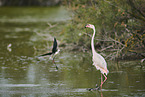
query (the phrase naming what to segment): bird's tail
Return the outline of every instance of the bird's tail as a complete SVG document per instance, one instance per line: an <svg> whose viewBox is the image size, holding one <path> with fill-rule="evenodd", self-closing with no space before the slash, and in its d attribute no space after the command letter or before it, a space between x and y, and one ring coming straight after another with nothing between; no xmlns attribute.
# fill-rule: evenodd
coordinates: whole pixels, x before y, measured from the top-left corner
<svg viewBox="0 0 145 97"><path fill-rule="evenodd" d="M105 73L106 75L110 72L109 71L107 68L103 69L105 68L100 68L100 67L95 65L96 69L101 71L102 75L103 74Z"/></svg>

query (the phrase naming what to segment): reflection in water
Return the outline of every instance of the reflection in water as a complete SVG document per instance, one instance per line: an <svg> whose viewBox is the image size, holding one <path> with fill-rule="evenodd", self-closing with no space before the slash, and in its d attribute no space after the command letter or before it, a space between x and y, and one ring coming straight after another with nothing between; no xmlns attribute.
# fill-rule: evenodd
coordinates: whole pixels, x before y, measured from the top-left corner
<svg viewBox="0 0 145 97"><path fill-rule="evenodd" d="M27 80L28 83L35 83L35 81L36 75L34 74L37 74L35 67L36 69L36 65L30 64L28 68L27 77L28 77Z"/></svg>
<svg viewBox="0 0 145 97"><path fill-rule="evenodd" d="M39 84L1 84L1 87L15 87L13 88L20 87L31 87L42 86Z"/></svg>
<svg viewBox="0 0 145 97"><path fill-rule="evenodd" d="M5 12L13 12L17 13L18 9L10 7L12 8L10 9L5 8L14 11L7 11L0 12L0 14L4 13L3 14L0 20L0 37L1 35L0 42L1 47L0 50L0 97L18 97L22 96L33 97L46 97L51 96L58 97L56 96L67 97L71 96L76 97L76 96L83 97L101 97L102 94L105 97L132 96L141 97L145 96L145 82L144 84L145 76L145 71L143 62L142 68L138 60L130 61L123 61L115 62L107 61L108 65L108 68L110 72L108 75L108 80L104 83L102 91L89 91L85 89L92 87L95 88L96 82L99 86L100 82L100 72L96 70L92 64L91 57L91 53L73 52L67 51L67 49L61 51L59 55L55 59L56 64L60 70L56 70L55 66L52 61L49 57L38 59L34 57L38 55L44 51L38 51L33 48L41 49L46 48L51 48L52 38L50 35L50 32L54 32L60 28L56 28L51 31L47 29L48 25L44 25L49 21L45 21L49 15L47 12L50 8L43 8L41 16L39 11L38 13L39 8L35 8L37 13L31 15L29 11L32 8L22 8L23 16L17 14L9 13ZM41 32L39 33L47 32L50 37L46 40L42 37L36 34L36 32ZM61 19L56 16L54 20L49 20L51 21L55 21ZM62 12L56 8L57 11L63 16ZM67 17L61 17L62 22ZM26 21L22 21L25 16ZM61 22L57 27L61 26L62 28ZM9 53L8 48L12 49ZM0 11L2 11L3 8L1 8ZM37 19L41 17L42 19ZM13 20L17 19L17 21ZM31 22L28 21L31 20ZM32 21L35 20L35 22Z"/></svg>

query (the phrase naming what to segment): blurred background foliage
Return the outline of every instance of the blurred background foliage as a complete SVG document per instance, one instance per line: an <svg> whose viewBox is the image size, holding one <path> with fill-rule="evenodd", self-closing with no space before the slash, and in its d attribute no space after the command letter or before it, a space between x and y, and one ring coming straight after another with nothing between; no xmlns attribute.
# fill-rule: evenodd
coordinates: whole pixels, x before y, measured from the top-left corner
<svg viewBox="0 0 145 97"><path fill-rule="evenodd" d="M60 5L61 1L62 0L0 0L0 5L3 6L55 6L53 5L57 6L55 5Z"/></svg>
<svg viewBox="0 0 145 97"><path fill-rule="evenodd" d="M66 6L68 10L72 13L73 13L70 22L64 25L66 25L62 31L60 31L60 34L55 35L61 36L61 41L65 41L65 44L74 45L71 47L73 51L74 50L84 51L85 52L91 50L90 41L91 41L92 31L91 29L84 29L85 25L89 23L95 25L96 29L95 46L96 50L104 56L109 59L124 58L134 56L138 56L138 58L145 58L145 5L145 0L0 0L0 6L55 6L57 5L62 6Z"/></svg>
<svg viewBox="0 0 145 97"><path fill-rule="evenodd" d="M107 58L111 59L120 58L124 58L128 56L137 55L138 55L138 58L144 58L145 56L145 5L145 1L143 0L91 0L66 0L63 2L68 8L68 9L72 11L73 13L72 19L70 24L65 28L65 30L64 34L66 38L69 37L69 39L67 39L67 42L77 44L77 46L81 46L80 48L81 50L86 51L91 48L90 47L90 41L92 34L93 34L91 29L84 29L86 23L94 24L96 28L96 33L95 42L96 50L101 53ZM110 52L108 53L105 52Z"/></svg>

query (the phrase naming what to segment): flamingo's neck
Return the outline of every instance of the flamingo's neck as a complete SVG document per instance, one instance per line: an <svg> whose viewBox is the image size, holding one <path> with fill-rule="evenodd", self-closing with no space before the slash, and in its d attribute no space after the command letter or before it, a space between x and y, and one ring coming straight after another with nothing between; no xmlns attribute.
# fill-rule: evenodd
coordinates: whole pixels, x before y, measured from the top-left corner
<svg viewBox="0 0 145 97"><path fill-rule="evenodd" d="M91 42L92 52L94 53L95 52L94 43L95 32L95 28L93 28L94 33L93 34Z"/></svg>

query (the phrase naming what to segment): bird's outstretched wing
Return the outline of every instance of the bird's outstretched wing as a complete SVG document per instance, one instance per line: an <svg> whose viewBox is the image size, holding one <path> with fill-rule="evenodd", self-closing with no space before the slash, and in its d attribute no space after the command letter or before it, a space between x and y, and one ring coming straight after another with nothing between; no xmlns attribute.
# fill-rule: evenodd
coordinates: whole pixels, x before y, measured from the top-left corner
<svg viewBox="0 0 145 97"><path fill-rule="evenodd" d="M57 42L55 37L54 39L53 48L52 49L52 53L55 53L57 50Z"/></svg>
<svg viewBox="0 0 145 97"><path fill-rule="evenodd" d="M38 57L50 55L53 53L51 52L49 53L43 54L38 56Z"/></svg>

